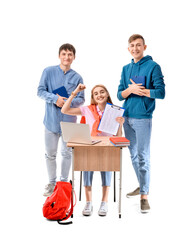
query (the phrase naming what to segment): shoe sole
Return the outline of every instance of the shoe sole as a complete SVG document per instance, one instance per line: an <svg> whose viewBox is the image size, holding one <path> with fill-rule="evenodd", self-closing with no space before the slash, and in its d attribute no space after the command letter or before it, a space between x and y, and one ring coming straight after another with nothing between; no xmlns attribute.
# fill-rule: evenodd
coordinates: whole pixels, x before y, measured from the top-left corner
<svg viewBox="0 0 193 240"><path fill-rule="evenodd" d="M140 195L141 194L137 194L135 195L129 196L131 195L126 195L127 198L132 198Z"/></svg>
<svg viewBox="0 0 193 240"><path fill-rule="evenodd" d="M146 214L144 213L149 213L150 212L150 208L149 210L141 210L141 213Z"/></svg>
<svg viewBox="0 0 193 240"><path fill-rule="evenodd" d="M92 215L92 213L87 214L83 213L82 212L83 216L84 216L88 217Z"/></svg>
<svg viewBox="0 0 193 240"><path fill-rule="evenodd" d="M104 217L108 214L107 213L101 214L98 213L99 216Z"/></svg>

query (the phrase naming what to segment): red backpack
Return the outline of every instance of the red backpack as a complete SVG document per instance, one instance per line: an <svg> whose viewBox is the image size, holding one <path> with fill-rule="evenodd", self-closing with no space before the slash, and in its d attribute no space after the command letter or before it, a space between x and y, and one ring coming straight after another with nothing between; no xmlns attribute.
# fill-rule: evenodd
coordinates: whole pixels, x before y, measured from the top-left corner
<svg viewBox="0 0 193 240"><path fill-rule="evenodd" d="M53 192L51 196L47 197L47 198L43 206L43 216L48 219L51 220L58 220L56 221L60 224L69 224L73 222L70 222L62 223L59 221L66 220L73 214L73 199L72 188L72 184L68 182L57 182Z"/></svg>

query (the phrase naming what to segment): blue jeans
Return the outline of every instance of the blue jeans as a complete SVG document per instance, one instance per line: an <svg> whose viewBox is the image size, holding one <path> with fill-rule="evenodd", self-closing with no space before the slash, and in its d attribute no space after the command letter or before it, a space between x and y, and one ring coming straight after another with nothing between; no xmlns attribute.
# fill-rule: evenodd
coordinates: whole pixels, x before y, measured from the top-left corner
<svg viewBox="0 0 193 240"><path fill-rule="evenodd" d="M110 186L111 182L111 180L112 172L108 172L108 171L106 172L101 172L102 187L103 186ZM93 174L95 172L91 171L85 171L83 172L84 180L84 186L92 186Z"/></svg>
<svg viewBox="0 0 193 240"><path fill-rule="evenodd" d="M66 142L63 141L61 134L51 132L45 128L45 149L46 151L45 156L48 174L49 179L49 183L56 183L56 177L57 179L56 170L56 166L57 168L56 162L56 158L58 146L59 139L61 138L61 172L60 181L62 181L67 182L68 180L69 171L71 166L71 158L72 152L71 148L70 148L66 146Z"/></svg>
<svg viewBox="0 0 193 240"><path fill-rule="evenodd" d="M132 164L134 168L139 183L140 189L140 194L144 194L145 195L149 193L150 171L150 143L152 124L152 119L137 119L133 118L125 117L124 128L125 133L125 137L130 140L130 144L129 148L131 156Z"/></svg>

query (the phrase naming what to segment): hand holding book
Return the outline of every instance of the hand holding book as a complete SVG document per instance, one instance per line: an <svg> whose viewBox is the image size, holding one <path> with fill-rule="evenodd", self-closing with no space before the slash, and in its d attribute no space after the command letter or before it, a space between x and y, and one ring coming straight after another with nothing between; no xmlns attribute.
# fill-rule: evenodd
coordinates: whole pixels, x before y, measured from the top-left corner
<svg viewBox="0 0 193 240"><path fill-rule="evenodd" d="M61 107L60 108L64 105L64 100L68 98L68 94L65 87L63 85L62 87L55 89L52 93L56 94L58 97L57 101L56 102L57 107Z"/></svg>
<svg viewBox="0 0 193 240"><path fill-rule="evenodd" d="M130 80L131 84L128 85L130 89L131 93L132 93L139 96L143 96L150 97L150 90L145 88L146 85L145 76L135 76L137 77L132 77Z"/></svg>
<svg viewBox="0 0 193 240"><path fill-rule="evenodd" d="M143 96L143 91L145 88L146 87L142 86L142 83L135 83L131 78L130 81L132 84L128 84L129 89L131 94L134 94L139 96Z"/></svg>
<svg viewBox="0 0 193 240"><path fill-rule="evenodd" d="M61 97L60 95L56 94L58 97L57 101L56 102L57 107L58 107L62 108L65 102L64 100L68 99L65 97Z"/></svg>

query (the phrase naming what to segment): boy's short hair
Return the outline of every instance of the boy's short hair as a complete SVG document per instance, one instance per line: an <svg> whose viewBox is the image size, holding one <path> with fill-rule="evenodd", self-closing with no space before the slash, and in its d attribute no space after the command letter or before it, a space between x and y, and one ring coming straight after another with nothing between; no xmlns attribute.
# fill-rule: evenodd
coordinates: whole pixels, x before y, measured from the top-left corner
<svg viewBox="0 0 193 240"><path fill-rule="evenodd" d="M129 44L133 41L135 41L137 39L142 39L143 41L144 46L145 45L145 41L142 35L138 34L132 34L134 35L130 36L129 41L128 39Z"/></svg>
<svg viewBox="0 0 193 240"><path fill-rule="evenodd" d="M59 54L60 56L60 52L63 50L66 50L64 51L68 50L72 52L73 52L74 56L75 56L76 51L73 45L72 45L68 43L64 44L59 48Z"/></svg>

